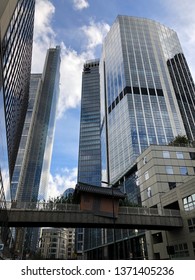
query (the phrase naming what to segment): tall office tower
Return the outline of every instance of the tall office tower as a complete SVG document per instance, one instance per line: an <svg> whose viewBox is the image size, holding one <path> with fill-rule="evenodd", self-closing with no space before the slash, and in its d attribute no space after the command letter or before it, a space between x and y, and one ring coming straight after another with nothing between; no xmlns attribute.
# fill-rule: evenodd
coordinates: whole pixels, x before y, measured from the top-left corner
<svg viewBox="0 0 195 280"><path fill-rule="evenodd" d="M0 140L0 176L1 180L0 185L0 191L4 198L6 194L4 188L6 185L6 191L9 190L9 175L12 177L13 170L16 158L22 130L27 107L30 75L31 61L33 34L34 20L35 0L1 0L0 3ZM4 245L6 241L4 237Z"/></svg>
<svg viewBox="0 0 195 280"><path fill-rule="evenodd" d="M195 139L195 86L188 66L185 57L183 53L177 53L171 58L167 61L168 68L169 70L176 96L179 106L182 117L186 131L187 136L189 140L194 141Z"/></svg>
<svg viewBox="0 0 195 280"><path fill-rule="evenodd" d="M99 186L101 185L101 149L100 126L100 93L99 70L99 60L90 60L92 61L87 61L84 65L82 76L82 92L81 105L80 128L79 152L78 167L78 182Z"/></svg>
<svg viewBox="0 0 195 280"><path fill-rule="evenodd" d="M79 152L78 165L78 176L77 181L81 183L85 183L90 185L101 186L101 147L100 124L100 92L99 69L99 60L90 60L85 63L83 68L82 79L82 91L81 104L80 127ZM83 254L84 244L84 238L94 231L93 229L89 229L77 228L76 231L76 251L78 256Z"/></svg>
<svg viewBox="0 0 195 280"><path fill-rule="evenodd" d="M25 164L25 160L24 155L27 148L28 150L27 140L31 133L31 125L34 108L36 108L36 100L38 100L37 96L39 92L38 89L41 82L41 80L42 74L31 74L30 82L29 97L29 102L25 120L22 134L19 148L14 170L11 183L11 198L12 200L16 200L16 195L20 176L22 169L23 164Z"/></svg>
<svg viewBox="0 0 195 280"><path fill-rule="evenodd" d="M1 69L1 85L5 107L5 121L8 150L9 168L10 176L12 177L14 167L16 159L22 131L26 112L28 103L29 83L30 79L31 61L33 34L34 20L35 0L13 0L2 0L0 6L0 47Z"/></svg>
<svg viewBox="0 0 195 280"><path fill-rule="evenodd" d="M32 74L31 77L29 99L29 103L18 154L11 184L11 189L12 199L14 199L18 202L31 201L35 201L46 198L47 186L47 178L49 174L54 135L56 110L59 92L59 79L60 57L60 47L50 48L47 52L43 74ZM24 252L30 250L35 251L36 248L38 231L30 228L17 231L16 244L16 248L21 248L21 241L24 245ZM26 236L26 240L24 242L24 236ZM40 184L42 179L43 185Z"/></svg>
<svg viewBox="0 0 195 280"><path fill-rule="evenodd" d="M107 181L113 185L121 185L131 202L138 204L140 203L140 197L138 185L136 159L147 147L153 144L160 145L166 145L170 142L179 134L188 136L190 140L194 140L194 131L195 117L194 104L195 96L194 85L179 41L176 32L169 28L159 23L152 20L126 16L118 16L106 37L104 41L100 64L101 121L101 127L102 175L107 171ZM142 243L142 255L145 256L144 239L144 232L138 232L140 238L134 240Z"/></svg>
<svg viewBox="0 0 195 280"><path fill-rule="evenodd" d="M195 121L194 104L194 85L179 41L176 32L155 21L147 19L125 16L118 16L106 37L103 46L103 51L100 64L100 69L101 95L105 97L105 115L104 119L107 133L107 140L109 181L113 183L126 173L133 164L138 155L142 153L149 145L153 144L162 145L167 144L178 134L187 135L194 140L194 125Z"/></svg>
<svg viewBox="0 0 195 280"><path fill-rule="evenodd" d="M50 48L47 53L45 64L42 76L38 83L39 76L35 74L31 75L31 96L33 96L35 90L36 95L32 112L32 103L29 103L29 108L28 113L26 116L26 124L23 135L24 137L21 142L22 146L24 140L26 141L26 145L23 157L23 161L22 164L16 192L16 196L17 201L37 201L39 194L43 198L45 197L44 193L45 193L47 186L44 186L45 189L40 190L40 183L42 172L46 172L48 175L50 166L53 138L57 103L59 91L59 79L60 57L60 46L55 48ZM47 160L47 169L43 170L44 160ZM45 153L47 150L47 156ZM29 123L30 116L31 118Z"/></svg>

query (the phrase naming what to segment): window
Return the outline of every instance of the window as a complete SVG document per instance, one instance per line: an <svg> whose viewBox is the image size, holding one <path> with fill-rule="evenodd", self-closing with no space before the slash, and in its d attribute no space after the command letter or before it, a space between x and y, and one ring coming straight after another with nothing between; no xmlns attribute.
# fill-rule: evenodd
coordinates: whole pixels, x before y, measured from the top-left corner
<svg viewBox="0 0 195 280"><path fill-rule="evenodd" d="M170 158L170 152L168 151L163 151L163 158Z"/></svg>
<svg viewBox="0 0 195 280"><path fill-rule="evenodd" d="M176 186L176 182L168 182L169 188L171 190L175 188Z"/></svg>
<svg viewBox="0 0 195 280"><path fill-rule="evenodd" d="M149 172L147 170L144 175L145 176L145 180L148 180L149 178Z"/></svg>
<svg viewBox="0 0 195 280"><path fill-rule="evenodd" d="M192 218L187 220L188 222L189 233L190 232L195 232L195 218Z"/></svg>
<svg viewBox="0 0 195 280"><path fill-rule="evenodd" d="M163 242L162 233L161 232L157 232L159 233L152 234L153 242L154 244L161 243Z"/></svg>
<svg viewBox="0 0 195 280"><path fill-rule="evenodd" d="M170 175L173 174L173 167L171 166L165 166L166 170L166 173Z"/></svg>
<svg viewBox="0 0 195 280"><path fill-rule="evenodd" d="M187 243L184 243L176 245L175 244L174 249L175 252L174 257L177 258L185 257L189 256L188 246Z"/></svg>
<svg viewBox="0 0 195 280"><path fill-rule="evenodd" d="M180 174L183 175L188 175L187 167L180 167Z"/></svg>
<svg viewBox="0 0 195 280"><path fill-rule="evenodd" d="M193 160L195 160L195 152L190 152L189 155L190 153L190 158Z"/></svg>
<svg viewBox="0 0 195 280"><path fill-rule="evenodd" d="M136 186L139 186L140 184L140 183L139 179L136 179Z"/></svg>
<svg viewBox="0 0 195 280"><path fill-rule="evenodd" d="M152 196L152 194L151 187L148 187L147 192L147 194L148 198Z"/></svg>
<svg viewBox="0 0 195 280"><path fill-rule="evenodd" d="M183 159L184 157L182 152L176 152L177 159Z"/></svg>
<svg viewBox="0 0 195 280"><path fill-rule="evenodd" d="M184 209L185 211L189 211L195 209L195 194L193 194L187 197L183 198L183 203Z"/></svg>
<svg viewBox="0 0 195 280"><path fill-rule="evenodd" d="M195 242L192 242L194 254L195 256Z"/></svg>
<svg viewBox="0 0 195 280"><path fill-rule="evenodd" d="M143 159L143 164L146 164L147 162L147 160L146 155Z"/></svg>

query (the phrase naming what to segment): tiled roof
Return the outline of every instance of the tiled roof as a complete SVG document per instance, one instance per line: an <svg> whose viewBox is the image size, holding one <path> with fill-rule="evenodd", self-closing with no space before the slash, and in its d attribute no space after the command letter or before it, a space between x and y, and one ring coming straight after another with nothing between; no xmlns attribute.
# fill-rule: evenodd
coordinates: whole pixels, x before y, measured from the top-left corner
<svg viewBox="0 0 195 280"><path fill-rule="evenodd" d="M91 185L86 184L82 183L78 183L76 186L75 190L77 193L82 192L93 193L105 196L112 196L116 197L120 199L123 199L127 196L124 193L123 194L119 188L112 187L114 188L108 187L102 187Z"/></svg>

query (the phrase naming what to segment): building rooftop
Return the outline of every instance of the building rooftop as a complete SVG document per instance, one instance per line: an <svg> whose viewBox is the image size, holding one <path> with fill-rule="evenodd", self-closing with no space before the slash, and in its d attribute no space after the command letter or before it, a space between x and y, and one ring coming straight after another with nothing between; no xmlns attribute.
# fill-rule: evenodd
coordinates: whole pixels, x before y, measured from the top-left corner
<svg viewBox="0 0 195 280"><path fill-rule="evenodd" d="M127 196L118 188L114 187L100 187L83 183L78 183L76 186L75 190L77 194L81 193L93 193L98 195L109 196L121 199L123 199Z"/></svg>

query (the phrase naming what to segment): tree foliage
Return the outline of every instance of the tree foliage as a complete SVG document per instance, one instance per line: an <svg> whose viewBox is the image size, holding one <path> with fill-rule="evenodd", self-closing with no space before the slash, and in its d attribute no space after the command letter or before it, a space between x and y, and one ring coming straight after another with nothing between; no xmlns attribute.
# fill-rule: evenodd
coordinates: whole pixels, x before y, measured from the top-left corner
<svg viewBox="0 0 195 280"><path fill-rule="evenodd" d="M180 134L176 136L169 144L169 145L178 146L185 146L189 145L190 141L189 143L189 140L186 135L180 135Z"/></svg>

